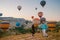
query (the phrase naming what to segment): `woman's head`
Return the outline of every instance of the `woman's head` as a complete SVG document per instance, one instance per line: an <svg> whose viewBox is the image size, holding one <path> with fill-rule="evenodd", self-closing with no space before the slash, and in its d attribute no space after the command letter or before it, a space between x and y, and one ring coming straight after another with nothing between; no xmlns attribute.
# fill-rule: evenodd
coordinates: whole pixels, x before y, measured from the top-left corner
<svg viewBox="0 0 60 40"><path fill-rule="evenodd" d="M34 24L39 24L40 23L40 19L38 18L34 18L33 22L34 20Z"/></svg>
<svg viewBox="0 0 60 40"><path fill-rule="evenodd" d="M45 23L46 21L46 17L45 19L44 17L40 19L41 23Z"/></svg>

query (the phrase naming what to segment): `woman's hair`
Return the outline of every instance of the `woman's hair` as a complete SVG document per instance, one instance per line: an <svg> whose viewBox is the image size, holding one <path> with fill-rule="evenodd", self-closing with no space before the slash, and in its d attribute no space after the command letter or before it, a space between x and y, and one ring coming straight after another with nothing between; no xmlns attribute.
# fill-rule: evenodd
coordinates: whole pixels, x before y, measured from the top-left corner
<svg viewBox="0 0 60 40"><path fill-rule="evenodd" d="M46 17L45 19L44 17L40 19L41 24L43 21L46 22Z"/></svg>

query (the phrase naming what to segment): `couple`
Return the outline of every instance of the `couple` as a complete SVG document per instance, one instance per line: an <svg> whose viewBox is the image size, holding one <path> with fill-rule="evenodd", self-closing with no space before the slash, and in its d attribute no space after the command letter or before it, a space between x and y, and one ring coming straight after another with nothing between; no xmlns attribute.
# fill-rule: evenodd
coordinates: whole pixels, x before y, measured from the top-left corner
<svg viewBox="0 0 60 40"><path fill-rule="evenodd" d="M33 20L32 31L32 35L33 37L37 29L41 29L43 34L43 36L47 37L48 35L46 32L48 28L46 21L47 20L43 17L42 16L42 12L39 12L39 15L40 19L38 18L34 18Z"/></svg>

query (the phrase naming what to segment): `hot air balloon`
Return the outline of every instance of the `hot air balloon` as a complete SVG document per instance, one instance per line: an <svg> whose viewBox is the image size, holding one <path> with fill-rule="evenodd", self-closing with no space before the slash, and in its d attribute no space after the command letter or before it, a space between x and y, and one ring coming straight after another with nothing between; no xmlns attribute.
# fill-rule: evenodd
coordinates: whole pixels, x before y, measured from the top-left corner
<svg viewBox="0 0 60 40"><path fill-rule="evenodd" d="M35 16L31 16L32 20L34 17Z"/></svg>
<svg viewBox="0 0 60 40"><path fill-rule="evenodd" d="M18 22L16 22L16 26L20 26L20 23Z"/></svg>
<svg viewBox="0 0 60 40"><path fill-rule="evenodd" d="M0 28L4 31L7 31L5 30L9 29L10 25L10 23L6 21L2 21L0 24Z"/></svg>
<svg viewBox="0 0 60 40"><path fill-rule="evenodd" d="M22 7L20 5L16 7L18 8L19 12L20 11Z"/></svg>
<svg viewBox="0 0 60 40"><path fill-rule="evenodd" d="M37 10L37 8L34 9Z"/></svg>
<svg viewBox="0 0 60 40"><path fill-rule="evenodd" d="M2 16L2 13L0 13L0 16Z"/></svg>
<svg viewBox="0 0 60 40"><path fill-rule="evenodd" d="M46 1L44 0L42 0L40 3L42 7L44 7L46 3Z"/></svg>
<svg viewBox="0 0 60 40"><path fill-rule="evenodd" d="M38 12L38 16L41 18L43 16L43 12Z"/></svg>

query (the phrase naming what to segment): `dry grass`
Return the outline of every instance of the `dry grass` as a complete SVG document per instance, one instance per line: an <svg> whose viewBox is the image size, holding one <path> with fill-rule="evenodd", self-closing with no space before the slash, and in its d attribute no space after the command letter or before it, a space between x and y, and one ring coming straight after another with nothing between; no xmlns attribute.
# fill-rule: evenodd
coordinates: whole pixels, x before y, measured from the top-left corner
<svg viewBox="0 0 60 40"><path fill-rule="evenodd" d="M6 37L0 38L0 40L60 40L60 32L48 32L49 37L48 35L48 37L44 37L43 38L42 33L36 33L34 37L30 35L32 34L31 33L29 34L30 33L25 34L15 35L11 35Z"/></svg>

